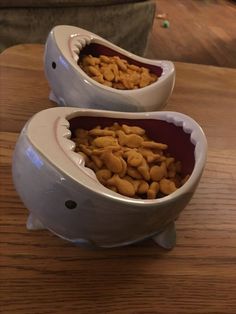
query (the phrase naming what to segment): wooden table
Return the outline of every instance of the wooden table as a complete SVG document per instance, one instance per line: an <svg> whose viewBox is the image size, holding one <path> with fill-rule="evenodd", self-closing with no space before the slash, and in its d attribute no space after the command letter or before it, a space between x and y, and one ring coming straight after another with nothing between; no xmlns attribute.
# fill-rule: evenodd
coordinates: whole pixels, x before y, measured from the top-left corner
<svg viewBox="0 0 236 314"><path fill-rule="evenodd" d="M20 45L6 50L1 56L1 120L0 129L1 151L1 236L1 272L0 276L1 284L0 297L2 313L131 313L215 313L236 313L236 70L181 63L176 63L177 76L175 89L166 109L177 111L190 115L202 126L206 134L209 146L208 159L204 173L198 188L191 202L182 213L177 223L177 246L171 251L166 251L158 247L150 240L128 247L103 250L89 250L73 246L47 231L27 231L25 225L28 213L15 191L11 176L11 159L14 146L19 133L25 122L37 111L56 105L48 100L49 88L43 73L43 45Z"/></svg>

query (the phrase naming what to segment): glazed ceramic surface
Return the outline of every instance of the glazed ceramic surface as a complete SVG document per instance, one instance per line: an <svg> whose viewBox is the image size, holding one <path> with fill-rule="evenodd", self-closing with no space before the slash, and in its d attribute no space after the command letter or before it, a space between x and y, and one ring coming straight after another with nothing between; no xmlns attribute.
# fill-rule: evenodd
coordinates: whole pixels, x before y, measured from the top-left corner
<svg viewBox="0 0 236 314"><path fill-rule="evenodd" d="M130 112L149 111L154 111L162 109L166 104L172 92L175 79L175 71L173 63L169 61L159 60L152 60L135 55L86 30L72 26L60 25L52 29L46 41L44 61L45 69L45 73L51 88L50 98L62 106L72 106L82 108L89 108L106 110ZM157 81L148 86L139 89L131 90L120 90L102 85L91 78L82 70L78 64L79 56L84 53L96 56L102 54L110 56L116 55L125 59L130 63L148 68L160 78Z"/></svg>
<svg viewBox="0 0 236 314"><path fill-rule="evenodd" d="M176 112L132 113L113 112L109 111L59 107L42 111L33 116L23 129L16 145L13 161L13 177L16 188L25 205L30 210L30 217L28 223L29 228L45 227L59 236L75 243L107 247L129 244L145 238L167 233L167 238L174 243L170 238L170 233L174 231L174 221L190 200L199 181L206 161L207 144L205 136L201 128L194 120L187 116ZM79 154L74 152L75 145L70 138L75 128L80 127L91 128L99 123L103 126L110 125L115 121L132 125L138 125L145 128L152 138L157 140L161 139L168 144L171 154L183 163L183 173L189 173L190 177L186 183L171 195L158 199L151 200L135 199L123 196L108 189L99 183L93 171L85 167L83 157ZM164 239L159 236L159 243Z"/></svg>

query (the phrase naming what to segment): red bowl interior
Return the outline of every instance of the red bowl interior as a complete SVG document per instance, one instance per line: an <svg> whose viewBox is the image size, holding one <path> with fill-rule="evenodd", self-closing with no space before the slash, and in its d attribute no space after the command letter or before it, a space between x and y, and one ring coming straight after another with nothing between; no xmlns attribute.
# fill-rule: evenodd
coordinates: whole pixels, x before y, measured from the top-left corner
<svg viewBox="0 0 236 314"><path fill-rule="evenodd" d="M70 129L72 133L72 138L74 135L74 131L78 128L82 128L88 130L93 128L99 125L102 127L111 126L115 122L122 124L126 124L132 126L139 126L146 130L146 134L152 139L158 142L164 143L168 145L168 151L174 158L182 163L182 173L184 176L192 173L194 167L195 161L194 153L195 147L190 138L190 134L185 133L181 126L177 126L172 123L160 120L152 119L123 119L115 118L97 117L82 116L78 117L75 117L69 120L70 125Z"/></svg>
<svg viewBox="0 0 236 314"><path fill-rule="evenodd" d="M92 43L90 44L85 46L80 52L80 56L86 55L90 54L95 57L99 57L99 55L114 56L118 56L123 59L127 60L128 63L136 65L140 67L144 67L148 68L151 72L155 74L159 77L162 75L163 69L159 66L144 63L137 61L122 54L110 48L100 44L96 43Z"/></svg>

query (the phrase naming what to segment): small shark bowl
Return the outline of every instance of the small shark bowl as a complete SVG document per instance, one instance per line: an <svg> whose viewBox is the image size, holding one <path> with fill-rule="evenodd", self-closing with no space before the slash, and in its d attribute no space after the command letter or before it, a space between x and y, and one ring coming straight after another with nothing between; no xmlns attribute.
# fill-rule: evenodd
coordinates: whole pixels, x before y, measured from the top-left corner
<svg viewBox="0 0 236 314"><path fill-rule="evenodd" d="M148 238L152 238L161 246L169 249L175 246L175 221L191 199L201 177L206 162L207 146L206 138L200 126L191 118L181 113L164 111L160 112L130 113L100 110L56 107L39 112L30 119L23 129L16 145L13 158L13 179L17 191L30 213L27 225L28 229L35 229L46 228L62 238L79 245L101 247L106 248L127 245ZM183 175L189 174L189 178L183 185L170 195L155 199L137 199L121 195L107 188L98 181L94 171L86 167L84 157L80 154L75 152L75 143L71 140L74 130L79 127L89 130L99 124L103 127L110 126L115 122L139 126L145 129L153 140L168 144L168 149L171 155L181 162Z"/></svg>
<svg viewBox="0 0 236 314"><path fill-rule="evenodd" d="M45 74L51 88L51 92L49 98L61 106L70 106L74 107L116 111L130 112L157 111L164 108L173 90L175 79L175 70L174 65L171 61L157 60L152 60L135 55L88 31L77 27L64 25L60 25L53 28L49 34L46 42L44 60ZM86 74L79 64L81 57L89 54L96 57L100 55L113 56L117 56L125 60L129 63L141 67L145 67L159 78L156 81L145 87L134 89L121 90L101 84Z"/></svg>

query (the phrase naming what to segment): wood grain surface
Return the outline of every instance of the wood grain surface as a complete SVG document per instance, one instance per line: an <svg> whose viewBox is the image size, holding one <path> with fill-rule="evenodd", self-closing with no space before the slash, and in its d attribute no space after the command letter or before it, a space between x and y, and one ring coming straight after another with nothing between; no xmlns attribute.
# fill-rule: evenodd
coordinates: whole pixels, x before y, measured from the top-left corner
<svg viewBox="0 0 236 314"><path fill-rule="evenodd" d="M77 247L53 235L48 231L28 231L25 226L27 210L20 200L13 186L11 174L11 160L14 146L21 128L32 115L40 110L54 106L54 103L48 100L49 87L43 73L43 45L21 45L7 49L1 56L0 81L1 90L0 157L1 184L0 193L1 224L0 229L1 252L0 267L0 312L5 314L60 313L164 313L170 314L215 313L236 313L236 122L236 70L191 64L176 63L177 78L173 94L166 109L180 112L190 115L202 126L207 136L209 147L207 164L200 183L193 198L181 215L177 223L177 246L171 251L166 251L158 247L150 240L123 248L91 250Z"/></svg>

